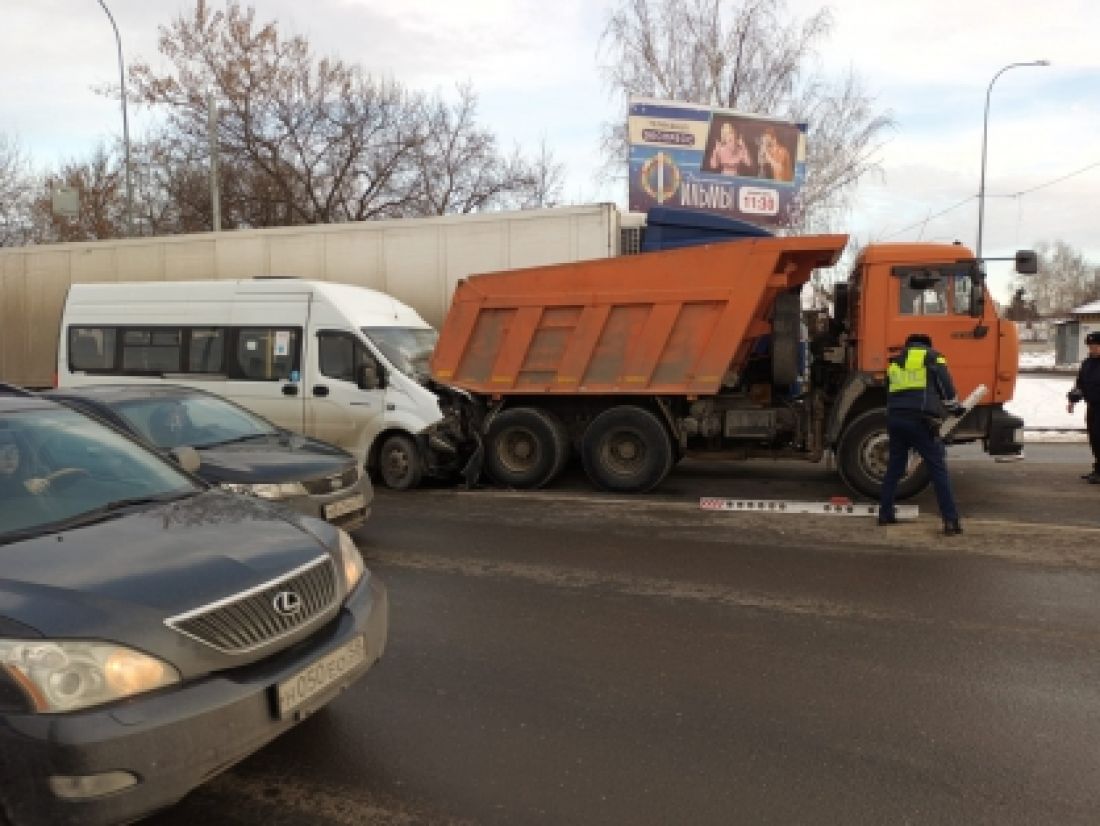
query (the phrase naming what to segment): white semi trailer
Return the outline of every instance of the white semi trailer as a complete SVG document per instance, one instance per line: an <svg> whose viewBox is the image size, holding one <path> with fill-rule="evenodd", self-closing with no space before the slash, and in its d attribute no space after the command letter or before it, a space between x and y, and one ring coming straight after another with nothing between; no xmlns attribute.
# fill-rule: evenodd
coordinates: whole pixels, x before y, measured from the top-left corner
<svg viewBox="0 0 1100 826"><path fill-rule="evenodd" d="M612 204L440 217L235 231L113 241L84 242L0 249L0 380L33 388L53 385L62 308L71 283L208 280L284 276L357 285L387 293L415 309L432 326L441 324L458 280L469 274L613 256L620 253L620 213Z"/></svg>

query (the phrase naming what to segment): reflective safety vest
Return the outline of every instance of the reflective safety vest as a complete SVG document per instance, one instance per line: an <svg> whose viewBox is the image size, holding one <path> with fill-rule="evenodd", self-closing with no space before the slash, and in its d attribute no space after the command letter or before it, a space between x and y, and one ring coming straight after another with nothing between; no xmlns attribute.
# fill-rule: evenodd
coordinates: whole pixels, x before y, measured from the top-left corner
<svg viewBox="0 0 1100 826"><path fill-rule="evenodd" d="M915 390L926 390L928 385L928 372L925 364L928 354L928 349L913 347L908 350L903 365L891 361L887 369L888 385L888 392L893 393ZM937 356L936 363L942 365L946 364L946 360L941 356Z"/></svg>

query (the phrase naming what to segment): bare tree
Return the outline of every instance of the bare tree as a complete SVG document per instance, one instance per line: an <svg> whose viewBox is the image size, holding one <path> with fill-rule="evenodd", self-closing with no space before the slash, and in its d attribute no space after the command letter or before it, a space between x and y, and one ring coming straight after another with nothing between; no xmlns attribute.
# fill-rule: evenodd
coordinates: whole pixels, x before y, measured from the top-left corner
<svg viewBox="0 0 1100 826"><path fill-rule="evenodd" d="M45 174L39 181L32 208L34 241L41 243L94 240L125 237L125 181L123 165L120 158L103 146L99 146L87 161L71 161L62 165L58 171ZM61 187L75 188L79 198L79 212L71 218L53 213L52 192Z"/></svg>
<svg viewBox="0 0 1100 826"><path fill-rule="evenodd" d="M539 150L532 163L531 172L531 184L525 198L519 206L523 208L541 208L557 206L562 203L562 192L564 184L564 165L556 160L544 137L539 146Z"/></svg>
<svg viewBox="0 0 1100 826"><path fill-rule="evenodd" d="M427 104L426 135L414 150L421 189L416 212L425 215L441 215L449 213L466 213L494 208L516 208L553 205L561 186L561 166L555 162L544 141L534 162L525 159L517 147L507 157L499 150L496 136L476 123L477 98L470 85L459 85L457 99L452 105L438 95Z"/></svg>
<svg viewBox="0 0 1100 826"><path fill-rule="evenodd" d="M1014 286L1031 298L1038 313L1045 316L1065 314L1076 307L1100 299L1100 269L1086 260L1080 252L1065 241L1058 240L1051 242L1040 242L1034 246L1039 259L1038 273L1030 276L1021 276Z"/></svg>
<svg viewBox="0 0 1100 826"><path fill-rule="evenodd" d="M893 120L888 113L878 111L859 78L850 72L838 82L828 80L815 69L819 47L828 35L833 21L825 8L802 21L792 18L782 0L621 0L608 19L601 45L609 60L604 67L605 81L624 106L631 95L698 103L808 123L807 179L790 220L793 229L825 228L844 212L853 185L877 167L874 156ZM604 149L609 168L621 170L627 156L626 124L614 122L605 129Z"/></svg>
<svg viewBox="0 0 1100 826"><path fill-rule="evenodd" d="M16 140L0 133L0 246L9 246L27 243L31 232L31 204L33 196L33 180L22 151Z"/></svg>
<svg viewBox="0 0 1100 826"><path fill-rule="evenodd" d="M460 87L456 103L410 91L396 81L372 78L355 65L334 58L316 58L304 36L281 37L275 22L259 23L253 10L230 0L223 11L213 11L205 0L198 0L193 13L181 15L160 31L159 49L171 68L161 73L145 62L130 66L129 95L164 115L159 133L153 137L156 174L167 193L179 199L175 217L182 229L209 214L209 197L201 198L198 173L208 162L208 93L216 99L223 224L226 228L344 221L469 211L525 201L533 190L535 165L515 153L507 157L499 151L494 135L476 123L476 97L468 87Z"/></svg>

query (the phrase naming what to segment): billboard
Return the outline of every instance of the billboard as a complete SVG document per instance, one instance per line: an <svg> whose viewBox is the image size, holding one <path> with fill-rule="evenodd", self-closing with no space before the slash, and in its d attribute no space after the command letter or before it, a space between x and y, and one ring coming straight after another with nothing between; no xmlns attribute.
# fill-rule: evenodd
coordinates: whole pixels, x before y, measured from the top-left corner
<svg viewBox="0 0 1100 826"><path fill-rule="evenodd" d="M629 209L643 212L656 205L696 208L762 225L784 225L794 198L805 180L806 125L695 104L632 98L629 111Z"/></svg>

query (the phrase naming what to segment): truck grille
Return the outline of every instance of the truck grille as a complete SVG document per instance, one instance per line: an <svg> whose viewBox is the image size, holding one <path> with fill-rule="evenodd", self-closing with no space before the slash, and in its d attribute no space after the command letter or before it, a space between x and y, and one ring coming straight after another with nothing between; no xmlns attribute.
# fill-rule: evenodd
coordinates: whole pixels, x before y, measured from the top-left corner
<svg viewBox="0 0 1100 826"><path fill-rule="evenodd" d="M337 603L338 595L336 571L331 558L325 555L279 578L244 592L165 620L168 626L224 653L244 654L275 642L324 617Z"/></svg>
<svg viewBox="0 0 1100 826"><path fill-rule="evenodd" d="M354 486L359 480L359 468L353 464L343 472L311 480L307 480L302 483L307 492L314 495L323 494L330 494Z"/></svg>

